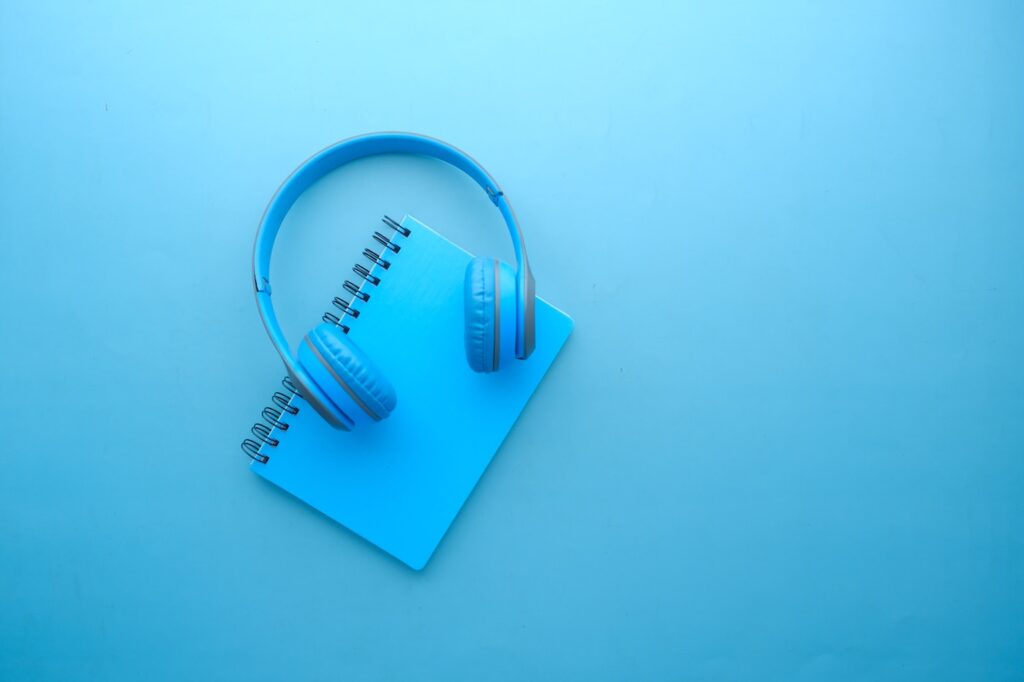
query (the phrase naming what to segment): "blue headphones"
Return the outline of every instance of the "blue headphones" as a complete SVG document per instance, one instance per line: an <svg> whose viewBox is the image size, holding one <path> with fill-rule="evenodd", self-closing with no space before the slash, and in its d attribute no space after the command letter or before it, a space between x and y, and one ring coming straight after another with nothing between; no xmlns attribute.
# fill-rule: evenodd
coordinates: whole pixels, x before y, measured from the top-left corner
<svg viewBox="0 0 1024 682"><path fill-rule="evenodd" d="M381 154L408 154L437 158L464 172L482 187L503 216L514 245L517 271L493 258L476 257L468 265L465 276L465 350L470 368L480 373L498 370L501 358L514 343L515 358L528 359L535 347L535 286L521 232L510 204L491 175L463 151L437 139L412 133L392 132L357 136L336 143L311 156L285 180L270 201L260 221L253 252L253 276L258 311L269 336L296 387L311 406L335 428L350 430L358 424L385 419L395 408L397 399L394 387L338 325L322 323L304 337L296 356L289 349L271 302L270 264L274 241L290 208L303 192L328 173L352 161ZM501 314L502 301L508 309L514 298L515 320Z"/></svg>

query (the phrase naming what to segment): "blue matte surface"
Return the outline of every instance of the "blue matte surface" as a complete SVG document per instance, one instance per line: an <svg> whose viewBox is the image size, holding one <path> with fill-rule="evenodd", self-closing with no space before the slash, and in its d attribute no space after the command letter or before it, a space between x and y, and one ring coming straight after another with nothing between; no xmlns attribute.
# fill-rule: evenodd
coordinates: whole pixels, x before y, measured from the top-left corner
<svg viewBox="0 0 1024 682"><path fill-rule="evenodd" d="M309 4L298 2L207 7L207 3L0 3L0 285L3 291L0 475L0 680L390 680L394 679L1013 680L1024 670L1024 418L1024 7L1015 2L684 3ZM270 194L311 149L374 128L432 133L472 152L510 192L527 239L539 294L573 314L576 331L426 570L416 574L252 475L238 446L281 369L253 307L249 256L256 224ZM310 291L336 291L381 213L415 215L467 249L512 260L499 215L472 181L427 160L376 159L341 170L301 199L275 253L275 297L292 344L326 308Z"/></svg>

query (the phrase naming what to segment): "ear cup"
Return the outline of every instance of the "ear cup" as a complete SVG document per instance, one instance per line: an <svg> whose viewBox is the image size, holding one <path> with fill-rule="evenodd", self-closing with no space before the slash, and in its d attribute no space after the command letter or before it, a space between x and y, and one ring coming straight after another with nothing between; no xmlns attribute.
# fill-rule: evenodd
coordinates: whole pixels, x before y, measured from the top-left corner
<svg viewBox="0 0 1024 682"><path fill-rule="evenodd" d="M289 368L289 375L293 384L305 401L334 428L349 431L353 428L353 423L348 417L341 413L337 409L308 373L299 364L293 371Z"/></svg>
<svg viewBox="0 0 1024 682"><path fill-rule="evenodd" d="M323 323L307 334L299 348L298 357L301 366L314 380L333 405L354 425L369 421L379 421L389 416L396 406L397 400L395 389L366 354L337 326Z"/></svg>
<svg viewBox="0 0 1024 682"><path fill-rule="evenodd" d="M487 373L497 371L504 361L514 357L515 345L515 272L511 267L493 258L476 257L467 266L464 283L464 309L465 317L464 338L467 361L473 371Z"/></svg>
<svg viewBox="0 0 1024 682"><path fill-rule="evenodd" d="M470 368L476 372L492 372L497 370L501 350L495 346L501 343L498 325L500 319L499 300L496 296L496 260L492 258L476 257L467 266L464 283L464 307L465 317L464 336L466 356Z"/></svg>

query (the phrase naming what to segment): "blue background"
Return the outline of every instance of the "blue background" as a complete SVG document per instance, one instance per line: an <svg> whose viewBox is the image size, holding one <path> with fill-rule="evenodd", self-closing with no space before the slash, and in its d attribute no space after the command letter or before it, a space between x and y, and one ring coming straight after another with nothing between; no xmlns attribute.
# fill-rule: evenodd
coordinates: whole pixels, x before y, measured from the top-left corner
<svg viewBox="0 0 1024 682"><path fill-rule="evenodd" d="M1024 13L1019 3L621 3L322 4L80 3L4 2L0 10L0 281L5 308L0 339L0 678L10 680L139 679L389 680L398 679L1008 680L1024 678L1024 268ZM249 254L258 216L280 180L308 154L336 139L376 129L412 129L451 140L483 161L505 186L525 227L540 294L574 315L577 330L424 573L415 573L251 474L238 445L282 374L252 306ZM469 181L425 159L378 159L336 173L296 206L275 263L285 326L294 339L317 319L384 212L414 215L473 250L509 255L498 215Z"/></svg>

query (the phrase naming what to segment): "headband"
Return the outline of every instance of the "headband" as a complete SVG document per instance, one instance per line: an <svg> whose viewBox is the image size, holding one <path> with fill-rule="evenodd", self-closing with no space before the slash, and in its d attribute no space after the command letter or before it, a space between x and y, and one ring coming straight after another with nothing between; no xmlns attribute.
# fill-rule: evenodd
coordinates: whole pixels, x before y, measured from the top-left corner
<svg viewBox="0 0 1024 682"><path fill-rule="evenodd" d="M531 353L535 344L534 303L534 279L530 270L523 237L512 208L497 183L487 171L466 153L438 139L408 132L385 132L355 136L330 145L307 159L284 181L271 199L260 221L253 250L253 279L258 311L270 338L289 371L296 371L297 367L274 311L271 299L270 265L273 246L287 213L300 195L317 181L336 169L355 160L385 154L404 154L432 157L450 164L470 177L484 189L503 217L513 243L517 264L516 287L516 356L523 359Z"/></svg>

